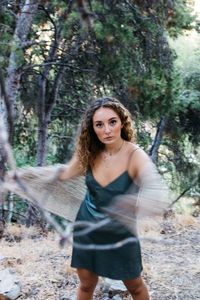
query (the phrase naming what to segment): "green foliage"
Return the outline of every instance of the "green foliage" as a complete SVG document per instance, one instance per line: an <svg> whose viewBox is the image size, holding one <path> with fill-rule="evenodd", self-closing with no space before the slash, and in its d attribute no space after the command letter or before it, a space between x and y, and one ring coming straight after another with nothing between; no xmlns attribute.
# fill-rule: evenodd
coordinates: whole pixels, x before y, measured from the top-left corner
<svg viewBox="0 0 200 300"><path fill-rule="evenodd" d="M75 32L80 29L80 19L78 13L76 11L72 11L68 17L63 23L62 37L65 39L72 39L74 35L74 31Z"/></svg>
<svg viewBox="0 0 200 300"><path fill-rule="evenodd" d="M183 79L191 76L191 73L199 73L200 71L199 57L200 53L200 36L196 31L192 30L191 32L186 31L183 35L179 36L176 40L169 40L170 46L175 50L177 54L176 56L175 65Z"/></svg>
<svg viewBox="0 0 200 300"><path fill-rule="evenodd" d="M181 139L170 139L166 137L164 138L163 143L159 150L159 162L158 166L172 192L172 200L175 200L183 191L187 191L185 192L184 197L189 198L197 195L199 187L199 183L198 179L199 173L199 155L198 150L189 140L186 133L184 137L182 133ZM187 206L187 202L183 206L178 204L178 206L183 208ZM182 197L179 202L182 203Z"/></svg>
<svg viewBox="0 0 200 300"><path fill-rule="evenodd" d="M50 127L49 128L49 146L48 163L51 164L61 162L63 163L67 161L72 155L72 153L74 149L74 144L77 126L68 120L64 120L64 122L61 118L60 120L56 120L52 122Z"/></svg>
<svg viewBox="0 0 200 300"><path fill-rule="evenodd" d="M140 146L141 146L147 153L149 149L148 149L152 141L151 131L151 127L148 123L148 122L141 121L141 116L134 117L136 131L137 133L136 138Z"/></svg>
<svg viewBox="0 0 200 300"><path fill-rule="evenodd" d="M173 39L186 29L192 29L194 18L184 0L171 1L90 1L91 6L87 6L89 13L83 21L77 5L70 6L71 1L60 1L55 0L42 2L34 18L29 37L30 47L23 49L13 39L15 22L12 14L14 7L10 11L5 8L0 11L3 16L1 31L4 42L0 46L1 55L0 66L6 70L11 50L17 57L18 70L21 74L20 87L20 94L17 105L18 113L15 125L14 149L17 160L18 166L35 165L38 137L38 118L41 111L47 115L48 129L48 143L49 147L47 157L48 164L66 161L72 154L76 130L82 114L91 98L103 95L113 95L119 98L133 113L138 133L138 142L147 151L150 147L154 139L157 123L163 115L168 121L164 137L159 150L159 168L172 183L172 188L178 192L182 190L187 178L187 185L196 176L197 164L196 159L195 146L199 145L199 126L200 122L199 111L199 95L200 91L198 58L193 59L196 73L192 73L188 62L191 55L182 52L182 64L175 63L178 71L174 68L175 55L168 43L168 33ZM91 28L87 27L87 18L91 18ZM188 153L194 153L192 162ZM46 99L41 99L43 93ZM53 102L53 107L49 110Z"/></svg>
<svg viewBox="0 0 200 300"><path fill-rule="evenodd" d="M25 224L27 216L27 214L28 204L18 196L16 195L13 196L14 206L14 210L12 220L19 221L17 222Z"/></svg>
<svg viewBox="0 0 200 300"><path fill-rule="evenodd" d="M10 52L10 44L12 40L13 36L14 17L13 17L12 13L7 10L7 8L2 6L0 9L0 21L1 19L0 30L1 41L0 44L0 68L5 68L6 66L7 60L9 56Z"/></svg>
<svg viewBox="0 0 200 300"><path fill-rule="evenodd" d="M192 72L191 70L191 73L186 75L184 79L185 87L190 89L200 91L200 72Z"/></svg>
<svg viewBox="0 0 200 300"><path fill-rule="evenodd" d="M190 30L195 27L194 21L196 20L196 17L193 12L190 6L188 4L187 6L187 1L183 0L175 0L177 1L173 1L174 5L173 9L169 12L169 14L167 22L167 29L169 33L169 34L172 38L176 38L179 36L178 35L182 34L184 30Z"/></svg>
<svg viewBox="0 0 200 300"><path fill-rule="evenodd" d="M35 163L36 149L37 134L36 127L37 126L36 121L34 117L33 112L28 112L24 111L21 106L21 112L18 116L17 123L16 121L15 126L14 145L15 143L14 152L17 163L18 166L21 167L25 165L32 165L32 167Z"/></svg>

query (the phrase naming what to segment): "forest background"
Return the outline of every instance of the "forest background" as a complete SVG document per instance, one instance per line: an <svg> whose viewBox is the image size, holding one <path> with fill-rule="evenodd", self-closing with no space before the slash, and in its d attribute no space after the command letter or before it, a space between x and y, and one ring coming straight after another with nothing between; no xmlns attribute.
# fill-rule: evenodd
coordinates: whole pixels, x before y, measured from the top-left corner
<svg viewBox="0 0 200 300"><path fill-rule="evenodd" d="M131 111L138 134L137 141L149 154L168 183L175 196L176 208L180 213L186 210L196 216L200 202L200 88L200 66L199 62L200 48L200 16L194 12L198 7L198 1L173 0L153 1L126 0L118 1L73 1L41 0L11 1L1 0L0 11L0 71L2 98L0 104L0 115L5 122L18 167L31 166L40 166L66 162L72 155L76 132L81 116L91 99L104 95L115 96ZM30 219L30 205L13 195L5 200L1 210L1 218L9 222L13 220ZM1 144L0 167L2 180L8 167L4 150ZM31 214L33 220L37 214Z"/></svg>

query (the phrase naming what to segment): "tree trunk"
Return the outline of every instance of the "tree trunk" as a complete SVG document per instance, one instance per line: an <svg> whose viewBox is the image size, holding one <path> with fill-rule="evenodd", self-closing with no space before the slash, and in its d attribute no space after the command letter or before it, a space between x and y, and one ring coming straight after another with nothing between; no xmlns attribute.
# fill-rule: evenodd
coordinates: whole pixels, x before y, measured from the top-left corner
<svg viewBox="0 0 200 300"><path fill-rule="evenodd" d="M0 75L0 185L4 180L4 179L6 168L7 154L5 150L4 144L4 140L6 139L5 133L7 122L7 113L5 99L6 97L5 92L5 88L3 78L1 72ZM4 212L4 201L5 196L1 191L0 194L0 239L3 234L4 228L5 219Z"/></svg>
<svg viewBox="0 0 200 300"><path fill-rule="evenodd" d="M158 152L160 145L161 144L164 131L166 124L166 118L162 116L159 122L157 127L157 131L153 142L151 148L149 152L149 154L153 162L156 163L158 158Z"/></svg>
<svg viewBox="0 0 200 300"><path fill-rule="evenodd" d="M54 105L56 102L59 88L63 74L64 66L61 66L55 79L51 94L47 89L46 80L46 76L40 79L39 85L40 87L40 95L38 101L38 137L37 158L37 166L41 166L45 165L48 147L48 124L50 123L51 115L52 110Z"/></svg>
<svg viewBox="0 0 200 300"><path fill-rule="evenodd" d="M2 146L0 142L0 181L2 181L4 180L5 170L6 155ZM2 231L3 225L5 221L4 210L4 202L5 198L4 200L5 195L1 192L0 193L0 232Z"/></svg>
<svg viewBox="0 0 200 300"><path fill-rule="evenodd" d="M46 161L47 152L48 132L48 125L50 122L52 109L57 99L59 87L60 86L63 74L66 67L64 62L73 56L76 56L77 50L80 45L79 39L73 46L72 44L71 52L68 48L69 53L66 54L67 50L63 48L66 46L62 39L61 32L63 21L61 17L57 24L53 22L54 29L55 31L54 38L52 41L46 61L49 62L53 61L57 59L57 50L59 49L58 55L60 56L60 50L62 49L64 50L60 59L59 57L60 65L58 71L51 88L51 90L47 84L49 77L49 73L51 69L51 64L44 65L43 70L41 70L41 75L39 79L39 86L38 109L38 135L37 160L37 165L40 166L45 165ZM70 2L64 18L68 18L67 17L70 12L71 8Z"/></svg>
<svg viewBox="0 0 200 300"><path fill-rule="evenodd" d="M48 134L48 124L47 120L43 120L43 117L41 121L41 119L39 119L38 126L38 139L37 156L37 166L41 166L45 165L47 152ZM45 114L44 117L45 119Z"/></svg>
<svg viewBox="0 0 200 300"><path fill-rule="evenodd" d="M9 134L9 140L11 144L13 139L15 107L19 89L20 85L21 74L20 69L22 67L23 55L24 54L23 50L25 45L27 41L27 37L30 31L31 26L34 14L37 10L38 4L38 0L26 0L24 5L22 8L21 13L17 16L16 25L12 41L8 67L7 70L7 77L5 83L4 99L5 111L1 117L3 117ZM4 149L1 149L0 157L1 179L3 179L5 168L6 157L5 156ZM3 216L3 196L0 192L0 203L2 210L2 218ZM12 208L13 204L9 196L8 201L8 207ZM1 78L1 93L3 88L4 90L3 78ZM9 212L9 218L12 219L12 209ZM1 107L2 109L2 102Z"/></svg>
<svg viewBox="0 0 200 300"><path fill-rule="evenodd" d="M38 0L26 0L20 14L18 15L14 34L11 47L11 51L9 59L9 64L7 69L6 88L6 92L8 100L10 104L10 112L12 116L11 121L9 125L9 129L10 141L12 141L13 133L13 127L14 129L13 122L15 113L14 113L16 101L18 93L20 86L20 82L21 76L20 67L22 67L23 53L23 49L27 41L27 37L30 31L34 14L36 13L38 5Z"/></svg>
<svg viewBox="0 0 200 300"><path fill-rule="evenodd" d="M52 109L57 99L58 91L61 81L63 75L63 71L65 68L65 66L61 64L56 76L51 92L48 88L47 83L51 65L45 65L39 80L39 86L38 109L38 139L37 156L36 154L37 160L37 165L40 166L45 165L46 161L47 152L48 146L48 125L50 122ZM52 61L55 59L57 52L57 46L59 45L60 37L59 30L57 35L51 46L49 51L49 55L47 61Z"/></svg>

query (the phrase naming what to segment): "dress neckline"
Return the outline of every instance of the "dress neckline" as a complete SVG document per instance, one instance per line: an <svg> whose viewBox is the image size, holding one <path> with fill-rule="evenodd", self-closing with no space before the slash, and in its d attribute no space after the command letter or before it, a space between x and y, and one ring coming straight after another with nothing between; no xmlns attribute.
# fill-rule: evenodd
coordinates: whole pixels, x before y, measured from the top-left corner
<svg viewBox="0 0 200 300"><path fill-rule="evenodd" d="M107 188L108 187L120 179L123 175L127 174L129 178L129 179L133 180L132 179L129 174L127 170L124 171L111 181L107 184L106 185L102 185L102 184L98 182L93 174L92 170L90 168L90 172L93 178L96 183L97 184L103 189Z"/></svg>
<svg viewBox="0 0 200 300"><path fill-rule="evenodd" d="M111 181L105 185L103 185L97 181L94 175L93 174L91 166L88 171L90 171L91 175L93 178L93 179L97 185L103 189L107 188L108 187L117 181L124 175L126 174L131 181L133 181L132 177L129 174L127 169L125 170L115 178ZM139 149L141 148L137 147L134 149L133 150L130 155L129 160L130 162L130 158L131 160L133 154ZM129 165L128 163L127 165Z"/></svg>

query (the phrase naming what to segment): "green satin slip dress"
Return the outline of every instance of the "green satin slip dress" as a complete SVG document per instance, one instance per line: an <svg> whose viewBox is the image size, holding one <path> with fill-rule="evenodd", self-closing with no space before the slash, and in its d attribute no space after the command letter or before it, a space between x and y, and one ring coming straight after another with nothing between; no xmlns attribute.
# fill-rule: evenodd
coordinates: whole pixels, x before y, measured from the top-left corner
<svg viewBox="0 0 200 300"><path fill-rule="evenodd" d="M139 242L137 239L132 242L126 244L120 248L107 250L85 250L73 247L71 266L74 268L83 268L93 272L100 276L118 280L124 280L136 278L140 276L142 269L141 251ZM134 184L127 171L125 171L108 185L102 186L97 182L93 175L91 170L88 170L86 177L87 192L84 200L81 205L77 215L76 221L88 221L96 223L107 217L103 212L102 214L101 208L109 205L115 196L125 194L130 186ZM80 243L83 245L97 244L98 245L105 245L112 244L130 237L135 237L132 233L125 228L120 222L115 221L87 234L74 237L74 242Z"/></svg>

